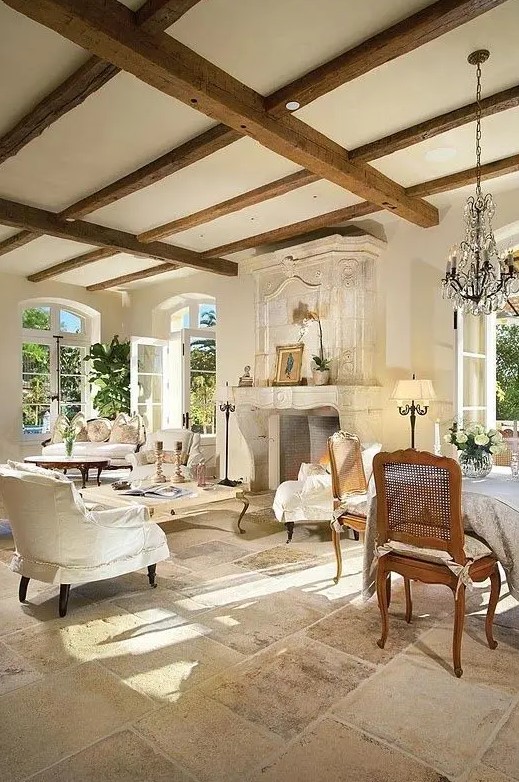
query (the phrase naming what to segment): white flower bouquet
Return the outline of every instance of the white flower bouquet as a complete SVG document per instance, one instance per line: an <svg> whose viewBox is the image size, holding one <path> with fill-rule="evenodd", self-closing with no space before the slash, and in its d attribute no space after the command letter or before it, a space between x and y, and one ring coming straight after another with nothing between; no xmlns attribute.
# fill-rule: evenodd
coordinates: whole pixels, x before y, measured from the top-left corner
<svg viewBox="0 0 519 782"><path fill-rule="evenodd" d="M467 457L476 461L480 460L484 454L497 454L506 449L503 439L503 435L495 429L487 429L479 423L472 423L467 426L462 428L458 428L457 423L453 424L444 438L445 441L452 444L459 450L465 452Z"/></svg>

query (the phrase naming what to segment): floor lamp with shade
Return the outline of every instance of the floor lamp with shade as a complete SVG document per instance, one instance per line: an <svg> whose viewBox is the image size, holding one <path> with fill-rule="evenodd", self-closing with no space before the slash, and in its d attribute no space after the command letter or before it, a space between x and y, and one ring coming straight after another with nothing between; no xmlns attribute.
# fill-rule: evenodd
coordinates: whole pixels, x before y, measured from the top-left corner
<svg viewBox="0 0 519 782"><path fill-rule="evenodd" d="M228 475L229 455L229 422L230 414L235 412L235 406L232 401L231 392L227 381L225 385L218 387L216 393L216 402L219 406L220 411L225 413L225 477L219 481L219 484L232 487L237 485L241 482L229 479Z"/></svg>
<svg viewBox="0 0 519 782"><path fill-rule="evenodd" d="M428 411L430 401L434 400L436 397L432 382L427 379L416 379L414 373L411 380L399 380L396 384L392 394L391 398L397 402L400 415L410 415L411 437L411 448L415 449L415 428L417 415L424 416Z"/></svg>

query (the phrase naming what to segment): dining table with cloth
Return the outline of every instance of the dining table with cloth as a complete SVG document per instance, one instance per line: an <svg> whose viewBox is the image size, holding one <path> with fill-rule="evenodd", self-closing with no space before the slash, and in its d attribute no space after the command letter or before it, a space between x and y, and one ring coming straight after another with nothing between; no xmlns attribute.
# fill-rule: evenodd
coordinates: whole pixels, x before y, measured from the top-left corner
<svg viewBox="0 0 519 782"><path fill-rule="evenodd" d="M487 477L480 479L462 479L462 515L465 532L474 534L483 540L495 554L505 572L510 594L519 602L519 480L513 479L509 467L494 467ZM366 600L375 593L376 563L376 531L377 521L376 494L370 500L367 518L364 545L363 570L363 596Z"/></svg>

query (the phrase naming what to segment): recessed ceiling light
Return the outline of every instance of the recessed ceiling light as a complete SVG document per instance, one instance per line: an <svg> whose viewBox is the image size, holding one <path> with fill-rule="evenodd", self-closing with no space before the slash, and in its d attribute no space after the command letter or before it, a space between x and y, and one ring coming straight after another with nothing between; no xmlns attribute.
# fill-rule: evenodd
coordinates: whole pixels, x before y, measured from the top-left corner
<svg viewBox="0 0 519 782"><path fill-rule="evenodd" d="M300 108L300 103L297 101L288 101L286 104L286 108L290 111L294 111Z"/></svg>
<svg viewBox="0 0 519 782"><path fill-rule="evenodd" d="M452 147L442 147L438 148L432 149L425 153L425 159L429 162L445 162L452 159L457 155L457 150Z"/></svg>

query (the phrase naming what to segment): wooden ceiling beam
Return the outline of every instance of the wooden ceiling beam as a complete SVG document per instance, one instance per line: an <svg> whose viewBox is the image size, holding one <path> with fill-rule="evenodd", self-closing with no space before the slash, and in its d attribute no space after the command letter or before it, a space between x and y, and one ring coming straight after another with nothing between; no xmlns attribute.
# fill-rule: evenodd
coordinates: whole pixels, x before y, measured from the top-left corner
<svg viewBox="0 0 519 782"><path fill-rule="evenodd" d="M147 0L142 7L135 12L135 19L136 23L148 32L158 32L165 31L201 0Z"/></svg>
<svg viewBox="0 0 519 782"><path fill-rule="evenodd" d="M360 161L370 161L378 159L464 125L476 120L477 103L472 103L448 112L372 142L366 144L350 151L350 159ZM482 99L481 104L482 117L486 117L519 106L519 85Z"/></svg>
<svg viewBox="0 0 519 782"><path fill-rule="evenodd" d="M172 97L176 98L246 135L250 136L266 147L314 173L423 227L438 224L438 211L426 202L408 197L402 187L369 166L350 163L346 150L292 116L277 120L266 113L263 97L168 35L151 35L122 23L119 14L120 5L114 0L91 0L86 4L81 0L6 0L8 5L61 34Z"/></svg>
<svg viewBox="0 0 519 782"><path fill-rule="evenodd" d="M0 139L0 164L18 152L62 116L81 104L120 72L120 68L94 54L63 82L40 101ZM148 0L140 10L134 13L121 4L120 13L121 22L131 26L138 25L148 32L155 33L165 30L200 0Z"/></svg>
<svg viewBox="0 0 519 782"><path fill-rule="evenodd" d="M32 282L38 282L55 277L63 273L76 270L81 268L96 261L112 257L120 252L112 248L100 248L93 251L80 255L68 260L63 261L45 269L28 276L27 279Z"/></svg>
<svg viewBox="0 0 519 782"><path fill-rule="evenodd" d="M201 255L210 257L214 254L225 255L256 247L283 241L318 230L336 225L380 211L378 206L366 202L361 203L276 229L206 251ZM475 182L475 169L471 168L453 175L413 186L409 190L414 190L424 196L431 195L461 187ZM519 154L484 165L482 169L482 179L488 179L503 174L519 171ZM121 284L121 277L98 284L107 287L116 284ZM27 278L31 280L35 277L46 279L50 274L45 277L41 277L44 271ZM132 281L140 278L136 272L132 277ZM157 268L153 274L162 273ZM68 265L74 261L63 262ZM67 269L61 268L61 273ZM54 269L58 269L59 263Z"/></svg>
<svg viewBox="0 0 519 782"><path fill-rule="evenodd" d="M39 135L59 118L81 104L88 97L99 89L117 74L120 69L96 56L92 56L84 64L54 90L33 107L19 122L0 138L0 164L16 154L27 144Z"/></svg>
<svg viewBox="0 0 519 782"><path fill-rule="evenodd" d="M138 235L139 241L146 242L157 240L208 222L251 206L279 196L318 181L319 177L303 169L295 173L269 183L207 208L157 227Z"/></svg>
<svg viewBox="0 0 519 782"><path fill-rule="evenodd" d="M239 133L223 125L219 124L173 149L156 159L96 192L73 204L60 214L64 217L81 217L151 185L178 171L199 161L224 148L241 137Z"/></svg>
<svg viewBox="0 0 519 782"><path fill-rule="evenodd" d="M211 249L202 253L202 257L211 257L216 254L226 255L253 248L282 241L325 228L353 219L359 218L375 212L380 211L380 207L368 202L362 202L350 206L282 227Z"/></svg>
<svg viewBox="0 0 519 782"><path fill-rule="evenodd" d="M159 242L154 242L144 245L132 234L84 221L76 220L69 222L50 212L0 198L0 224L24 228L53 236L120 251L139 256L156 258L169 263L175 263L204 271L230 276L237 276L237 265L224 259L215 258L211 259L203 258L200 254L187 249Z"/></svg>
<svg viewBox="0 0 519 782"><path fill-rule="evenodd" d="M169 271L174 271L177 267L174 265L162 264L161 266L155 267L124 275L87 286L87 290L92 291L98 291L121 285L127 283L159 275Z"/></svg>
<svg viewBox="0 0 519 782"><path fill-rule="evenodd" d="M287 101L296 101L302 107L342 85L451 31L501 4L507 0L438 0L427 7L390 27L290 83L273 93L266 101L267 110L274 116L279 116L287 113L286 105Z"/></svg>
<svg viewBox="0 0 519 782"><path fill-rule="evenodd" d="M39 236L40 234L25 230L24 230L0 242L0 256L8 253L23 246Z"/></svg>
<svg viewBox="0 0 519 782"><path fill-rule="evenodd" d="M407 188L407 192L423 196L428 196L460 188L473 183L476 181L476 168L474 167L459 172L415 185ZM512 173L519 171L519 153L505 158L482 165L481 170L481 179L486 180Z"/></svg>

